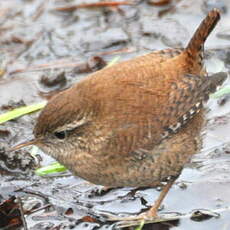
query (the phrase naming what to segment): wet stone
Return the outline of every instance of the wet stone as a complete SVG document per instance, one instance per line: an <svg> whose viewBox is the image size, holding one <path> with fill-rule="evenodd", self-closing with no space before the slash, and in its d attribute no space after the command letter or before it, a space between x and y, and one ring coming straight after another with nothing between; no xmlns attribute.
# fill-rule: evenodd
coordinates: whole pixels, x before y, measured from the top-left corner
<svg viewBox="0 0 230 230"><path fill-rule="evenodd" d="M191 220L198 222L202 221L207 220L214 217L218 217L219 216L215 213L212 213L205 210L198 210L194 212L191 217Z"/></svg>
<svg viewBox="0 0 230 230"><path fill-rule="evenodd" d="M67 81L66 76L64 71L59 72L61 73L47 75L43 75L40 80L40 83L47 87L52 88L58 89L62 88L66 85Z"/></svg>
<svg viewBox="0 0 230 230"><path fill-rule="evenodd" d="M90 57L87 62L89 68L92 72L95 71L99 70L105 67L106 65L106 63L103 58L102 58L98 56L92 56L94 57Z"/></svg>
<svg viewBox="0 0 230 230"><path fill-rule="evenodd" d="M187 40L189 36L187 29L183 26L177 21L173 19L164 19L160 20L155 18L145 17L143 17L141 21L142 29L142 33L147 36L153 36L153 38L157 38L161 39L163 43L167 46L172 47L184 47Z"/></svg>
<svg viewBox="0 0 230 230"><path fill-rule="evenodd" d="M98 56L93 56L89 58L86 63L79 64L78 66L73 69L73 73L88 73L96 71L101 69L105 67L107 63L105 61L102 57Z"/></svg>

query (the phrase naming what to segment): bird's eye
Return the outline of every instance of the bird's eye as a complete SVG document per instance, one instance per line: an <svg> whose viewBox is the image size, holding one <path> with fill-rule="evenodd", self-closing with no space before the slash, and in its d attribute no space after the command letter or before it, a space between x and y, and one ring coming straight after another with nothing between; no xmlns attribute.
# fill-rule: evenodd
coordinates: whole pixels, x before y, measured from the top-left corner
<svg viewBox="0 0 230 230"><path fill-rule="evenodd" d="M59 139L62 140L66 138L67 134L67 132L65 131L61 131L59 132L54 132L54 136Z"/></svg>

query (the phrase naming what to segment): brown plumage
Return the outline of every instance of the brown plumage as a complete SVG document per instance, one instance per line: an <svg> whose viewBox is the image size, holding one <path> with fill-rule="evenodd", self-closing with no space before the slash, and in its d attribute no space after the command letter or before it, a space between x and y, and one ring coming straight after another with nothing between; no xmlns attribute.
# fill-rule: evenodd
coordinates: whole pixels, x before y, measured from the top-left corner
<svg viewBox="0 0 230 230"><path fill-rule="evenodd" d="M93 73L69 89L55 96L44 109L39 117L34 131L35 139L34 143L62 163L75 174L93 183L112 187L129 186L142 187L158 185L162 180L169 179L168 184L162 192L156 203L146 215L154 216L161 202L175 179L180 173L184 165L199 148L200 144L200 134L203 122L203 102L208 99L208 95L212 92L223 82L226 77L224 73L215 74L211 77L207 77L202 61L204 42L220 18L219 10L213 9L207 16L197 30L185 49L170 49L158 51L123 62Z"/></svg>

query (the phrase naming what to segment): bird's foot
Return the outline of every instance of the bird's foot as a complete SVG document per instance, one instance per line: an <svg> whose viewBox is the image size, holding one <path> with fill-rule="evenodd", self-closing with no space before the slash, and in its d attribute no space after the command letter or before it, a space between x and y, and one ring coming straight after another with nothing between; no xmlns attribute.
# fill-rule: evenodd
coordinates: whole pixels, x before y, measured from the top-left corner
<svg viewBox="0 0 230 230"><path fill-rule="evenodd" d="M102 212L98 213L100 216L104 217L106 221L117 222L116 225L116 227L122 228L123 227L134 226L138 225L142 223L153 222L161 222L162 220L163 219L156 214L153 214L149 209L149 211L141 213L137 215L124 216L120 216L106 212Z"/></svg>
<svg viewBox="0 0 230 230"><path fill-rule="evenodd" d="M102 212L100 212L101 215L106 218L107 221L124 221L141 220L153 220L161 218L157 215L157 213L150 212L152 211L150 209L149 211L141 213L137 215L123 216L118 216L113 214Z"/></svg>
<svg viewBox="0 0 230 230"><path fill-rule="evenodd" d="M115 222L115 225L118 229L128 227L134 226L138 226L150 223L159 223L168 221L173 220L177 220L181 217L181 213L165 213L159 216L157 215L152 215L154 214L149 211L141 213L137 215L125 216L120 216L113 214L105 212L100 212L100 216L106 218L103 220L108 221Z"/></svg>

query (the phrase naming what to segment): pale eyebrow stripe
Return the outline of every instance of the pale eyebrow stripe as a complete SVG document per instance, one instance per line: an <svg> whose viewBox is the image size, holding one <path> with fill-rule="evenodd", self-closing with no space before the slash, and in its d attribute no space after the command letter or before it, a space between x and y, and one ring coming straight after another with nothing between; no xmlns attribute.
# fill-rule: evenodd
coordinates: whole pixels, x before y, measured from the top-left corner
<svg viewBox="0 0 230 230"><path fill-rule="evenodd" d="M87 123L88 122L84 116L81 120L72 122L72 123L67 124L57 128L54 132L59 132L69 130L69 131L81 126Z"/></svg>

